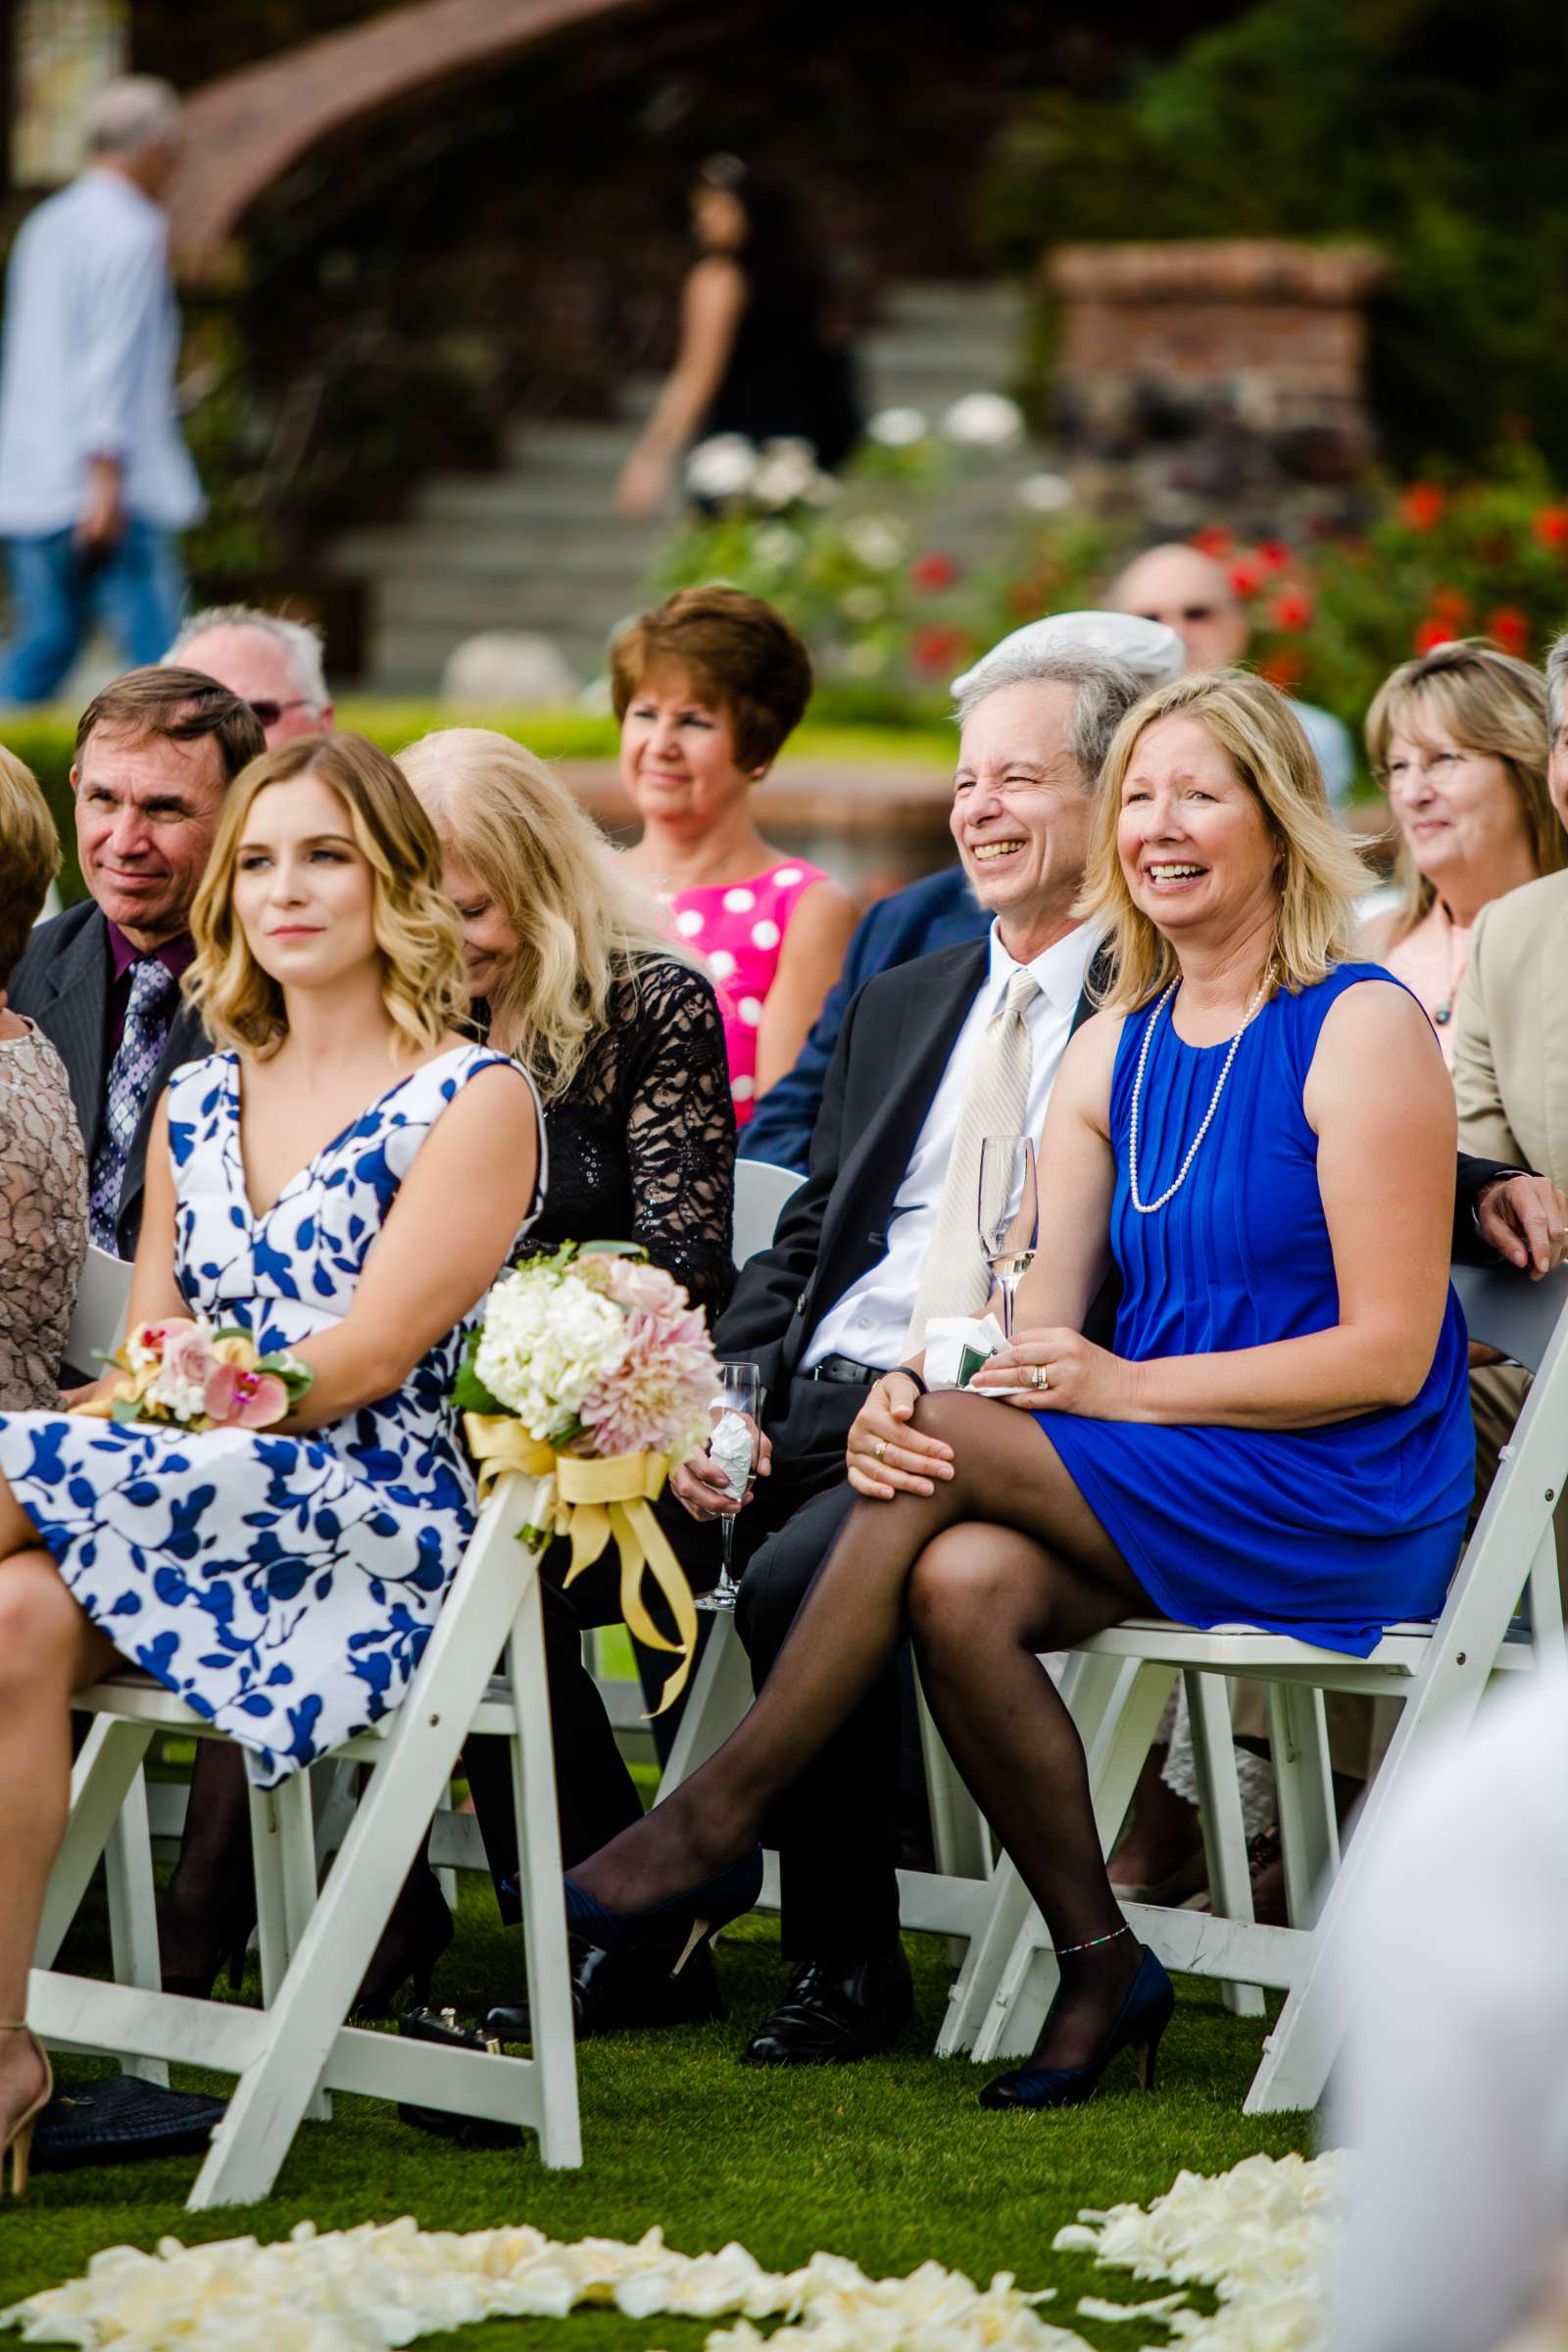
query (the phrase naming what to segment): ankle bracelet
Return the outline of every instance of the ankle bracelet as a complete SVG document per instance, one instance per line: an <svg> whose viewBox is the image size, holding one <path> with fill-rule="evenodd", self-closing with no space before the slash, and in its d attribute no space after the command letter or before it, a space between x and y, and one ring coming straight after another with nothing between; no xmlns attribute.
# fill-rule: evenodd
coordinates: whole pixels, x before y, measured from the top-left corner
<svg viewBox="0 0 1568 2352"><path fill-rule="evenodd" d="M1129 1923L1123 1922L1121 1926L1105 1935L1064 1947L1056 1947L1055 1957L1059 1960L1092 1949L1100 1947L1132 1933Z"/></svg>

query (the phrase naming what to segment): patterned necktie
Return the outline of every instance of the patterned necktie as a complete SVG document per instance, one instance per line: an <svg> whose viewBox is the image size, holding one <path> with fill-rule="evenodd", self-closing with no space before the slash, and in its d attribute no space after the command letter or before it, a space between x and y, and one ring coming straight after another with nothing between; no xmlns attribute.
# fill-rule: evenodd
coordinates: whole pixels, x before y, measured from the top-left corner
<svg viewBox="0 0 1568 2352"><path fill-rule="evenodd" d="M176 980L157 956L145 956L132 964L130 990L122 1033L108 1074L104 1118L92 1165L89 1199L89 1230L94 1245L118 1254L118 1212L129 1150L145 1105L149 1083L167 1044Z"/></svg>
<svg viewBox="0 0 1568 2352"><path fill-rule="evenodd" d="M906 1342L906 1356L923 1348L926 1324L932 1316L978 1315L994 1287L978 1231L980 1146L986 1135L1016 1135L1025 1132L1033 1050L1025 1012L1041 990L1031 971L1022 968L1010 981L1004 1006L993 1017L984 1033L962 1102L923 1272Z"/></svg>

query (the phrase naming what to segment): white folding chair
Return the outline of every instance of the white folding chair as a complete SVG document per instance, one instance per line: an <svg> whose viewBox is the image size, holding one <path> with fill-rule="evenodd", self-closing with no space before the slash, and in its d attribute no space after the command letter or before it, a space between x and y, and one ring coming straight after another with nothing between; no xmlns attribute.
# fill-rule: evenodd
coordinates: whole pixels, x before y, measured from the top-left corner
<svg viewBox="0 0 1568 2352"><path fill-rule="evenodd" d="M112 1355L124 1336L133 1265L93 1245L89 1245L78 1285L74 1309L66 1344L64 1363L87 1377L96 1377L101 1368L100 1359Z"/></svg>
<svg viewBox="0 0 1568 2352"><path fill-rule="evenodd" d="M1238 1815L1215 1826L1222 1869L1213 1915L1129 1903L1125 1914L1140 1937L1175 1970L1283 1990L1288 1996L1245 2103L1249 2113L1313 2108L1321 2097L1337 2048L1337 2017L1328 1989L1332 1951L1361 1875L1377 1867L1387 1803L1433 1740L1468 1723L1493 1676L1563 1662L1564 1646L1552 1515L1568 1465L1568 1268L1535 1285L1510 1272L1453 1270L1472 1334L1535 1372L1534 1386L1436 1622L1394 1626L1364 1661L1241 1625L1201 1633L1163 1621L1134 1621L1095 1638L1072 1656L1063 1689L1086 1745L1099 1831L1109 1847L1178 1672L1189 1675L1204 1800L1223 1802L1229 1752L1228 1711L1212 1697L1211 1676L1250 1676L1266 1683L1291 1928L1252 1925ZM1046 1928L1009 1864L995 1880L990 1917L955 1987L938 2050L970 2049L977 2062L1014 2055L1033 2046L1056 1978ZM1400 1701L1398 1724L1342 1860L1330 1782L1322 1693L1333 1689ZM1514 1615L1522 1593L1528 1594L1527 1618Z"/></svg>
<svg viewBox="0 0 1568 2352"><path fill-rule="evenodd" d="M372 1769L335 1863L318 1899L309 1777L302 1773L252 1798L265 2005L260 2011L164 1994L153 1978L107 1984L59 1973L52 1964L95 1864L139 1786L142 1757L158 1730L222 1738L160 1686L133 1672L101 1683L77 1701L97 1718L74 1772L70 1823L48 1890L27 2007L36 2031L55 2047L104 2049L210 2066L239 2079L187 2204L194 2211L268 2195L302 2119L325 2113L325 2092L339 2088L488 2118L534 2131L545 2166L576 2166L582 2158L537 1555L517 1542L521 1529L549 1522L549 1483L512 1474L486 1503L404 1701L384 1723L335 1752ZM533 2057L515 2060L410 2041L345 2025L351 2001L470 1729L506 1735L512 1742ZM144 1821L126 1855L150 1902L150 1858ZM505 1683L492 1688L492 1666L505 1649Z"/></svg>

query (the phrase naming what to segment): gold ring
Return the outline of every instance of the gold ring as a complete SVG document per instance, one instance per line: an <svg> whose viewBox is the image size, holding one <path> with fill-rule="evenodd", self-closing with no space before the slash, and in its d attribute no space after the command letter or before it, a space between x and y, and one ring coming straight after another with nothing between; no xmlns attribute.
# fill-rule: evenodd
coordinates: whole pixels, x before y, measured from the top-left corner
<svg viewBox="0 0 1568 2352"><path fill-rule="evenodd" d="M888 1442L878 1438L873 1448L873 1458L880 1465L887 1450Z"/></svg>
<svg viewBox="0 0 1568 2352"><path fill-rule="evenodd" d="M1031 1384L1037 1391L1047 1389L1050 1385L1048 1367L1042 1363L1038 1363L1032 1367L1032 1379Z"/></svg>

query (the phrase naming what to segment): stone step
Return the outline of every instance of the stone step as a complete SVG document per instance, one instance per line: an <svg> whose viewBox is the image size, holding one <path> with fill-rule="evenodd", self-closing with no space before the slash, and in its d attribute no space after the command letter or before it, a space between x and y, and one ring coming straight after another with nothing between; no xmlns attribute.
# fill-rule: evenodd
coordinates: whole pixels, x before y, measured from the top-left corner
<svg viewBox="0 0 1568 2352"><path fill-rule="evenodd" d="M399 569L460 580L504 579L541 572L588 580L612 580L643 576L652 566L665 539L662 529L623 526L602 503L591 521L539 520L528 510L511 507L485 517L452 521L420 515L400 531L395 525L346 534L333 545L331 568L340 574L369 573L382 578Z"/></svg>
<svg viewBox="0 0 1568 2352"><path fill-rule="evenodd" d="M618 471L638 435L632 420L587 421L552 419L520 421L504 432L503 447L508 463L522 475L557 475L567 472L602 475Z"/></svg>
<svg viewBox="0 0 1568 2352"><path fill-rule="evenodd" d="M472 580L411 569L382 574L377 589L377 612L392 625L452 625L465 633L493 628L543 630L552 634L567 626L602 633L644 603L636 582L576 580L558 574L522 571Z"/></svg>
<svg viewBox="0 0 1568 2352"><path fill-rule="evenodd" d="M368 689L371 693L420 696L437 690L449 655L473 632L464 627L436 622L423 625L375 626L370 637ZM587 681L603 673L609 663L607 631L554 626L548 634L580 680Z"/></svg>

